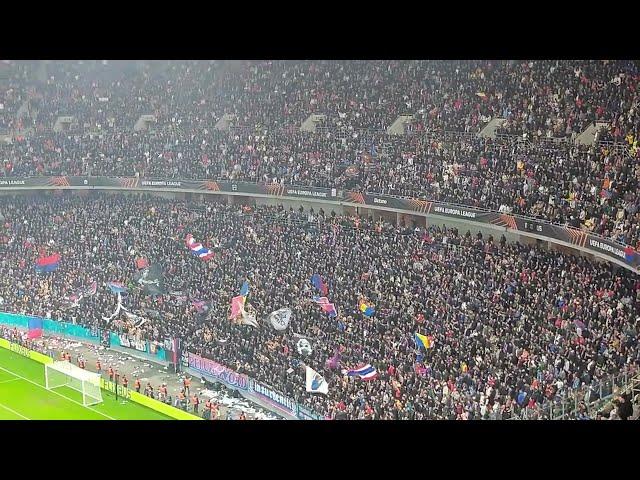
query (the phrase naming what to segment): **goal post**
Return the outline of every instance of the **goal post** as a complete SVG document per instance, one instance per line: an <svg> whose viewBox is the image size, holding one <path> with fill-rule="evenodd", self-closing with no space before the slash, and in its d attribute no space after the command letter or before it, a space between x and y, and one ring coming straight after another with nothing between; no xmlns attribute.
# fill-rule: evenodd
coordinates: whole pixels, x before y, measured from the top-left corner
<svg viewBox="0 0 640 480"><path fill-rule="evenodd" d="M46 389L51 390L64 386L82 393L82 399L83 405L88 406L102 402L102 394L100 386L100 374L87 371L67 361L56 361L45 365L45 383Z"/></svg>

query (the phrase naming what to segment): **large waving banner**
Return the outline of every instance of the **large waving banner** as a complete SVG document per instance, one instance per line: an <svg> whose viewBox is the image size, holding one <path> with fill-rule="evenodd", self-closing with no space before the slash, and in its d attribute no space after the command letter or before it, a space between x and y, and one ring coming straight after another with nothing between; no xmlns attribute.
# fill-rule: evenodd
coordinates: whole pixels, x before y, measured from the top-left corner
<svg viewBox="0 0 640 480"><path fill-rule="evenodd" d="M164 280L162 268L159 264L153 264L137 272L135 276L136 281L140 284L146 294L152 296L167 294L164 284Z"/></svg>

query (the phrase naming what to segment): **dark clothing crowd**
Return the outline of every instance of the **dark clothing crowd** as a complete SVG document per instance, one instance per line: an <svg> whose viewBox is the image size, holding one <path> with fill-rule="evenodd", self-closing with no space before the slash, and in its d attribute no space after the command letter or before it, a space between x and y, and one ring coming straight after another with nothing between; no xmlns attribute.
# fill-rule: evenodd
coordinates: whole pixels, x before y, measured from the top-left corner
<svg viewBox="0 0 640 480"><path fill-rule="evenodd" d="M633 372L640 359L638 347L640 281L626 270L567 254L443 226L397 225L330 212L207 203L200 205L139 195L101 195L86 191L76 196L0 197L0 309L128 332L134 337L160 341L178 335L187 348L267 384L329 418L442 419L510 418L541 415L542 405L596 384L618 371ZM640 249L640 165L637 62L590 60L388 61L58 61L0 62L0 177L91 175L226 180L311 186L414 197L526 215L580 228ZM140 257L162 266L168 287L165 295L150 298L134 280ZM259 319L259 327L228 321L229 303L245 280L251 285L247 303ZM315 272L325 277L338 316L330 319L312 299L316 293L309 280ZM327 396L305 392L304 365L321 373L330 385ZM118 306L106 282L129 285L121 304L145 322L112 313ZM290 326L280 333L264 320L282 306L294 311ZM183 240L188 233L216 254L206 263L191 254ZM62 255L59 267L52 273L36 274L34 261L53 252ZM366 363L377 368L377 379L362 382L340 371ZM574 140L590 125L601 125L592 144L584 145ZM386 131L400 115L412 115L402 136ZM433 347L421 352L412 340L415 332L433 337ZM376 307L375 316L364 317L357 306L364 297ZM313 351L301 355L295 347L300 337L308 340ZM501 119L493 136L478 135L495 119ZM316 128L300 131L311 114L318 114ZM95 295L77 295L95 281L100 285ZM331 368L324 362L339 355L340 368ZM144 129L138 121L143 114L154 118ZM58 120L64 115L72 118L64 128ZM629 413L623 398L619 411Z"/></svg>
<svg viewBox="0 0 640 480"><path fill-rule="evenodd" d="M213 203L199 205L147 196L90 195L35 197L3 197L0 207L0 308L5 311L35 315L101 328L123 331L139 338L162 341L169 336L180 336L185 349L203 355L271 386L328 418L423 419L466 419L531 417L542 405L622 371L634 372L640 360L638 333L640 326L640 279L626 270L571 255L443 226L391 225L383 221L324 212ZM167 293L151 298L133 281L140 256L163 267ZM229 320L230 302L246 279L250 286L245 308L256 313L258 328ZM311 298L318 293L309 280L315 272L324 278L338 317L329 318ZM121 304L147 320L141 325L122 314L110 319L117 305L116 297L105 285L113 280L129 286ZM322 374L330 386L327 396L305 392L305 364ZM270 313L286 306L294 312L288 328L277 332L266 319ZM216 254L211 261L201 261L183 243L188 233ZM377 369L378 376L369 382L346 376L341 371L369 363ZM57 252L62 258L54 272L37 274L33 266L37 258ZM71 303L69 297L96 280L98 292ZM414 332L433 337L433 348L419 350L414 341ZM375 315L366 318L358 307L363 298L375 306ZM300 354L295 346L301 337L307 339L313 351ZM325 362L338 354L340 367L334 369ZM206 301L210 309L200 313L194 303Z"/></svg>
<svg viewBox="0 0 640 480"><path fill-rule="evenodd" d="M3 162L0 175L9 177L39 175L104 175L199 179L219 179L325 187L426 198L531 216L588 230L638 249L640 241L640 149L638 145L638 73L634 62L621 61L308 61L46 62L17 62L8 68L6 87L0 90L0 129L15 131L11 144L0 143ZM574 144L574 138L595 121L605 126L592 145ZM403 113L415 116L405 135L388 135L385 130ZM495 138L482 138L477 135L492 118L504 119ZM325 116L316 132L300 132L301 125L312 113ZM138 118L148 114L156 118L149 130L133 131ZM73 115L73 123L62 132L52 130L57 117ZM219 122L230 115L230 131L218 131Z"/></svg>
<svg viewBox="0 0 640 480"><path fill-rule="evenodd" d="M411 114L416 117L414 128L423 131L477 131L492 118L505 118L499 132L536 138L564 138L577 134L593 122L608 122L607 136L622 139L629 133L637 136L640 118L637 110L639 72L637 62L616 60L470 60L286 61L257 61L73 61L17 62L5 67L9 72L10 84L30 99L28 119L39 129L50 129L58 116L72 114L78 127L131 128L141 114L154 114L159 122L187 130L211 126L226 115L233 115L235 125L271 129L299 125L312 114L325 115L323 126L333 128L385 130L399 115ZM20 105L9 103L4 109L12 114Z"/></svg>
<svg viewBox="0 0 640 480"><path fill-rule="evenodd" d="M625 151L610 146L588 147L522 143L508 139L485 139L474 136L463 136L413 135L402 137L356 135L342 140L334 133L277 133L264 135L251 133L208 131L185 134L167 129L150 133L114 131L95 136L48 132L0 146L4 161L3 177L20 177L39 175L102 175L260 182L335 188L423 198L525 215L585 229L639 249L640 242L640 163Z"/></svg>

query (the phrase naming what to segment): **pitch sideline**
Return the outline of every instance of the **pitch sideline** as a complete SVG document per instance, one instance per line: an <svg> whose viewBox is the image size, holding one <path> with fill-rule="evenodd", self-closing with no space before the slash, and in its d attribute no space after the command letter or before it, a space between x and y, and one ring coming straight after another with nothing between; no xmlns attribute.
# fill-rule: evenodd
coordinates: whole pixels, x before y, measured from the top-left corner
<svg viewBox="0 0 640 480"><path fill-rule="evenodd" d="M47 391L55 394L65 399L97 413L102 416L103 416L112 420L116 420L116 419L97 410L89 406L86 406L79 402L75 400L63 395L59 393L54 390L48 390L43 386L16 373L1 366L0 365L0 370L2 370L30 383L31 383Z"/></svg>

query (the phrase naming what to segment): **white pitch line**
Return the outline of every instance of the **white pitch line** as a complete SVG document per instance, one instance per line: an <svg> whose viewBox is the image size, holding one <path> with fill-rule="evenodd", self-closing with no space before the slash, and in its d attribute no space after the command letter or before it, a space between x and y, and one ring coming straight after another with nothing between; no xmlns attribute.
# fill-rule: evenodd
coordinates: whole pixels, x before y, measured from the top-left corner
<svg viewBox="0 0 640 480"><path fill-rule="evenodd" d="M31 420L29 418L10 408L1 403L0 402L0 407L1 407L14 414L17 415L22 418L27 420Z"/></svg>
<svg viewBox="0 0 640 480"><path fill-rule="evenodd" d="M0 366L0 370L3 370L19 378L35 385L47 391L55 394L65 399L97 413L102 416L103 416L112 420L116 420L116 419L105 414L97 410L96 410L89 406L86 406L79 402L63 395L59 393L54 390L48 390L43 386L18 374L15 373L5 368Z"/></svg>
<svg viewBox="0 0 640 480"><path fill-rule="evenodd" d="M5 381L0 381L0 384L10 383L11 382L18 381L21 379L17 378L13 378L15 379L3 380Z"/></svg>

